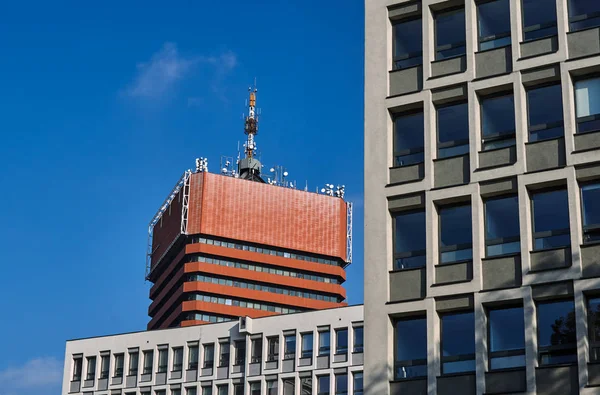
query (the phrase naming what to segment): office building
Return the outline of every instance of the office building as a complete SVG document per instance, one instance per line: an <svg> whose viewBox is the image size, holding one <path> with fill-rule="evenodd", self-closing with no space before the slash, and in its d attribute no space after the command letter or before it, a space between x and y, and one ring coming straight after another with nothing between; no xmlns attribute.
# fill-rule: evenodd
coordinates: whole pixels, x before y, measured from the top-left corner
<svg viewBox="0 0 600 395"><path fill-rule="evenodd" d="M274 395L345 394L362 395L363 306L351 306L340 308L260 318L240 318L235 321L68 341L66 348L62 394L105 395Z"/></svg>
<svg viewBox="0 0 600 395"><path fill-rule="evenodd" d="M504 0L484 1L426 0L420 1L366 0L365 101L365 394L600 394L600 323L597 318L600 304L600 42L600 1L587 0Z"/></svg>

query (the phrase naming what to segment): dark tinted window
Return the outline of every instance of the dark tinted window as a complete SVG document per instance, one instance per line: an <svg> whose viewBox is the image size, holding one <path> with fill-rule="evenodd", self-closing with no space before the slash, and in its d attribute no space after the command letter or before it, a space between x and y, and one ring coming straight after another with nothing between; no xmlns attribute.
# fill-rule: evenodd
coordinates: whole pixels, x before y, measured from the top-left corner
<svg viewBox="0 0 600 395"><path fill-rule="evenodd" d="M567 191L563 189L551 191L535 193L532 197L532 202L534 233L534 250L544 249L564 247L570 245L569 222Z"/></svg>
<svg viewBox="0 0 600 395"><path fill-rule="evenodd" d="M552 36L557 34L556 19L556 0L522 0L523 33L524 41L533 40L544 37Z"/></svg>
<svg viewBox="0 0 600 395"><path fill-rule="evenodd" d="M442 338L441 342L442 352L442 373L446 374L473 371L475 370L475 336L474 313L469 311L468 313L450 314L441 316L441 324Z"/></svg>
<svg viewBox="0 0 600 395"><path fill-rule="evenodd" d="M600 130L600 78L591 78L589 79L580 80L575 82L575 96L576 106L577 128L577 132L580 133L590 132Z"/></svg>
<svg viewBox="0 0 600 395"><path fill-rule="evenodd" d="M574 305L573 301L559 301L561 302L540 303L537 307L538 333L538 345L539 361L541 365L546 365L577 362L577 343L575 317Z"/></svg>
<svg viewBox="0 0 600 395"><path fill-rule="evenodd" d="M327 332L319 332L319 355L328 355L330 352L330 331L325 331Z"/></svg>
<svg viewBox="0 0 600 395"><path fill-rule="evenodd" d="M402 115L395 118L394 148L395 166L402 166L424 162L424 157L423 151L424 143L424 123L423 112Z"/></svg>
<svg viewBox="0 0 600 395"><path fill-rule="evenodd" d="M520 236L518 202L518 196L510 196L494 199L490 199L485 202L486 252L486 256L493 256L519 252L520 250Z"/></svg>
<svg viewBox="0 0 600 395"><path fill-rule="evenodd" d="M477 6L479 35L479 49L483 50L501 47L511 44L510 33L510 19L509 0L496 0L494 1L479 3Z"/></svg>
<svg viewBox="0 0 600 395"><path fill-rule="evenodd" d="M440 237L440 263L448 263L472 259L472 232L471 209L471 205L461 205L463 206L444 207L439 209Z"/></svg>
<svg viewBox="0 0 600 395"><path fill-rule="evenodd" d="M335 375L335 394L338 395L347 395L348 391L348 378L347 374L339 374Z"/></svg>
<svg viewBox="0 0 600 395"><path fill-rule="evenodd" d="M302 358L312 357L313 349L313 334L312 332L310 333L305 333L301 335L301 354Z"/></svg>
<svg viewBox="0 0 600 395"><path fill-rule="evenodd" d="M568 4L570 27L570 31L576 31L593 27L600 26L600 2L597 0L568 0Z"/></svg>
<svg viewBox="0 0 600 395"><path fill-rule="evenodd" d="M563 120L563 111L561 85L559 84L527 90L529 140L530 141L536 141L546 139L561 137L564 135Z"/></svg>
<svg viewBox="0 0 600 395"><path fill-rule="evenodd" d="M485 97L481 99L481 115L483 142L482 146L483 150L505 147L510 146L515 144L515 121L514 98L512 93L507 95L492 97Z"/></svg>
<svg viewBox="0 0 600 395"><path fill-rule="evenodd" d="M422 24L421 19L412 19L414 20L403 21L393 24L394 36L394 69L400 69L422 64Z"/></svg>
<svg viewBox="0 0 600 395"><path fill-rule="evenodd" d="M318 395L329 394L330 392L330 377L331 376L327 375L325 376L321 376L317 377L318 385L317 391Z"/></svg>
<svg viewBox="0 0 600 395"><path fill-rule="evenodd" d="M294 358L295 354L296 346L296 336L294 335L288 335L284 338L285 344L285 352L284 359Z"/></svg>
<svg viewBox="0 0 600 395"><path fill-rule="evenodd" d="M489 333L490 365L490 369L498 369L511 368L525 366L525 338L524 315L522 307L500 309L490 310L488 315L489 321Z"/></svg>
<svg viewBox="0 0 600 395"><path fill-rule="evenodd" d="M336 354L343 354L347 353L348 349L348 330L346 329L337 329L336 332Z"/></svg>
<svg viewBox="0 0 600 395"><path fill-rule="evenodd" d="M438 158L441 158L465 154L469 152L469 137L468 110L467 102L453 105L437 108L438 151Z"/></svg>
<svg viewBox="0 0 600 395"><path fill-rule="evenodd" d="M426 220L424 211L412 212L399 214L394 217L395 225L395 236L396 240L395 245L395 269L404 269L425 266L426 234Z"/></svg>
<svg viewBox="0 0 600 395"><path fill-rule="evenodd" d="M439 60L451 57L465 54L465 20L464 9L459 9L450 11L437 13L435 16L436 60Z"/></svg>
<svg viewBox="0 0 600 395"><path fill-rule="evenodd" d="M596 297L597 298L589 298L587 307L588 329L588 338L590 350L590 361L595 362L600 361L600 298Z"/></svg>
<svg viewBox="0 0 600 395"><path fill-rule="evenodd" d="M353 383L353 394L356 395L363 395L363 372L354 372L353 375L354 382Z"/></svg>
<svg viewBox="0 0 600 395"><path fill-rule="evenodd" d="M592 184L588 185L581 186L582 211L584 234L584 242L600 241L600 184Z"/></svg>
<svg viewBox="0 0 600 395"><path fill-rule="evenodd" d="M362 353L363 351L363 327L355 327L354 330L354 343L353 352L358 353Z"/></svg>
<svg viewBox="0 0 600 395"><path fill-rule="evenodd" d="M427 376L427 333L426 318L418 318L414 319L406 319L395 321L395 379L401 379Z"/></svg>

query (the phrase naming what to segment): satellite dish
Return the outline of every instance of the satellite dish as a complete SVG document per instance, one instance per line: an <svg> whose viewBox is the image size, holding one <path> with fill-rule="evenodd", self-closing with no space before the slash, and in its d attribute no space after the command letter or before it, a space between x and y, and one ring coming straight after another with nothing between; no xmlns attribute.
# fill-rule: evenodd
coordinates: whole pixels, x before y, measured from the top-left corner
<svg viewBox="0 0 600 395"><path fill-rule="evenodd" d="M285 176L288 176L289 173L286 171L282 174Z"/></svg>
<svg viewBox="0 0 600 395"><path fill-rule="evenodd" d="M323 194L325 192L325 188L322 188L321 191Z"/></svg>

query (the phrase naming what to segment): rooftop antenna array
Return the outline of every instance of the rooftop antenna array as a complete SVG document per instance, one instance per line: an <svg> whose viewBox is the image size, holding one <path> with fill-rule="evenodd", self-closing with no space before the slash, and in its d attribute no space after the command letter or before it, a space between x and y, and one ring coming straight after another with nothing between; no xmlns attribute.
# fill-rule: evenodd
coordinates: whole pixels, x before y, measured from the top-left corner
<svg viewBox="0 0 600 395"><path fill-rule="evenodd" d="M260 162L256 157L257 146L255 141L255 137L258 132L258 123L259 121L256 106L256 95L258 91L256 87L256 80L253 88L249 87L248 116L245 117L244 132L247 136L247 139L244 145L245 158L238 160L238 169L239 177L241 178L264 182L260 176L262 166Z"/></svg>

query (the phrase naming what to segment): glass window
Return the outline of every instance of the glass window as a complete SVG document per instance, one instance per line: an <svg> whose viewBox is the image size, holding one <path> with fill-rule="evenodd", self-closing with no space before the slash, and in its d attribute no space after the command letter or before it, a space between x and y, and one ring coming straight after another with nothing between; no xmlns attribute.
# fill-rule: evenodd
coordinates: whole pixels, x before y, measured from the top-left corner
<svg viewBox="0 0 600 395"><path fill-rule="evenodd" d="M304 377L300 378L300 394L303 395L312 395L312 377Z"/></svg>
<svg viewBox="0 0 600 395"><path fill-rule="evenodd" d="M115 368L114 377L122 377L123 375L124 361L124 354L115 354Z"/></svg>
<svg viewBox="0 0 600 395"><path fill-rule="evenodd" d="M394 215L394 220L395 224L394 265L395 270L424 267L426 263L426 224L425 211L418 211L416 212L408 212Z"/></svg>
<svg viewBox="0 0 600 395"><path fill-rule="evenodd" d="M465 19L464 8L437 13L435 16L435 31L436 47L435 60L441 60L465 54Z"/></svg>
<svg viewBox="0 0 600 395"><path fill-rule="evenodd" d="M137 376L138 372L138 368L139 362L138 360L139 356L138 352L133 352L129 353L129 370L128 375L131 376Z"/></svg>
<svg viewBox="0 0 600 395"><path fill-rule="evenodd" d="M267 338L268 344L268 361L274 361L278 360L279 348L279 337L275 336L277 337L271 337Z"/></svg>
<svg viewBox="0 0 600 395"><path fill-rule="evenodd" d="M509 0L493 0L495 1L482 2L477 4L478 25L479 39L479 51L506 46L511 44L511 32L510 17Z"/></svg>
<svg viewBox="0 0 600 395"><path fill-rule="evenodd" d="M560 84L545 86L527 90L529 142L562 137L564 136L562 93Z"/></svg>
<svg viewBox="0 0 600 395"><path fill-rule="evenodd" d="M197 389L194 387L189 387L191 388L186 388L186 395L197 395Z"/></svg>
<svg viewBox="0 0 600 395"><path fill-rule="evenodd" d="M108 378L110 369L109 364L110 366L110 356L108 355L102 355L101 358L101 365L100 378L103 379Z"/></svg>
<svg viewBox="0 0 600 395"><path fill-rule="evenodd" d="M309 333L305 333L301 334L301 357L304 358L311 358L313 353L313 333L311 332Z"/></svg>
<svg viewBox="0 0 600 395"><path fill-rule="evenodd" d="M181 347L176 347L178 348L173 348L173 371L181 371L183 367L183 348Z"/></svg>
<svg viewBox="0 0 600 395"><path fill-rule="evenodd" d="M557 35L556 10L556 0L522 0L523 35L524 41L528 41L550 36Z"/></svg>
<svg viewBox="0 0 600 395"><path fill-rule="evenodd" d="M347 395L348 393L348 378L347 374L336 374L335 377L335 395Z"/></svg>
<svg viewBox="0 0 600 395"><path fill-rule="evenodd" d="M507 308L489 310L488 314L489 334L489 358L491 370L521 367L525 367L525 337L524 316L523 307L511 307Z"/></svg>
<svg viewBox="0 0 600 395"><path fill-rule="evenodd" d="M295 357L296 345L296 336L295 334L293 335L286 335L284 338L284 344L285 348L284 353L284 359L292 359Z"/></svg>
<svg viewBox="0 0 600 395"><path fill-rule="evenodd" d="M229 366L230 354L230 343L228 342L221 342L223 343L219 343L220 354L219 359L219 366L221 367L225 366Z"/></svg>
<svg viewBox="0 0 600 395"><path fill-rule="evenodd" d="M394 166L398 167L416 164L424 162L424 123L423 112L404 114L395 117L394 124Z"/></svg>
<svg viewBox="0 0 600 395"><path fill-rule="evenodd" d="M538 340L538 356L540 365L546 365L570 363L577 363L577 344L574 303L571 299L571 301L564 301L540 303L537 306Z"/></svg>
<svg viewBox="0 0 600 395"><path fill-rule="evenodd" d="M234 395L244 395L244 384L234 384Z"/></svg>
<svg viewBox="0 0 600 395"><path fill-rule="evenodd" d="M471 209L471 205L462 205L460 206L443 207L439 209L440 243L440 263L444 264L470 260L472 259L472 232Z"/></svg>
<svg viewBox="0 0 600 395"><path fill-rule="evenodd" d="M319 355L329 355L330 351L330 330L326 331L319 332Z"/></svg>
<svg viewBox="0 0 600 395"><path fill-rule="evenodd" d="M362 353L363 351L363 327L361 326L359 327L354 327L354 343L353 352L356 353Z"/></svg>
<svg viewBox="0 0 600 395"><path fill-rule="evenodd" d="M353 375L353 395L363 395L363 372L354 372Z"/></svg>
<svg viewBox="0 0 600 395"><path fill-rule="evenodd" d="M188 364L188 369L192 370L196 370L198 368L199 354L199 347L196 345L189 347Z"/></svg>
<svg viewBox="0 0 600 395"><path fill-rule="evenodd" d="M246 347L246 342L244 341L236 341L235 344L235 365L244 365L245 363Z"/></svg>
<svg viewBox="0 0 600 395"><path fill-rule="evenodd" d="M467 103L459 103L436 108L437 118L438 150L437 157L442 158L463 155L469 153L469 136L468 113L468 108Z"/></svg>
<svg viewBox="0 0 600 395"><path fill-rule="evenodd" d="M408 68L422 64L422 23L421 19L413 19L411 20L406 20L394 23L393 28L394 70Z"/></svg>
<svg viewBox="0 0 600 395"><path fill-rule="evenodd" d="M581 80L575 82L575 95L576 107L577 129L577 133L585 133L600 130L600 78L592 78Z"/></svg>
<svg viewBox="0 0 600 395"><path fill-rule="evenodd" d="M590 350L590 362L596 362L600 361L600 298L596 297L588 298L587 305L588 335L588 338Z"/></svg>
<svg viewBox="0 0 600 395"><path fill-rule="evenodd" d="M584 243L591 242L600 241L600 183L584 185L581 188L582 211L583 223Z"/></svg>
<svg viewBox="0 0 600 395"><path fill-rule="evenodd" d="M204 345L204 368L209 368L213 367L214 361L214 344L210 343L212 344L208 344Z"/></svg>
<svg viewBox="0 0 600 395"><path fill-rule="evenodd" d="M568 5L570 28L571 32L585 29L600 26L600 3L596 0L568 0Z"/></svg>
<svg viewBox="0 0 600 395"><path fill-rule="evenodd" d="M426 317L421 318L401 319L395 321L395 331L394 338L395 346L394 350L395 354L394 377L396 380L403 379L407 379L427 376L427 334Z"/></svg>
<svg viewBox="0 0 600 395"><path fill-rule="evenodd" d="M278 395L278 389L277 384L278 384L277 380L268 380L266 383L267 390L267 394L265 395Z"/></svg>
<svg viewBox="0 0 600 395"><path fill-rule="evenodd" d="M82 369L83 358L79 357L73 359L73 372L72 381L81 381Z"/></svg>
<svg viewBox="0 0 600 395"><path fill-rule="evenodd" d="M212 386L203 386L202 389L202 395L212 395L213 391L212 390Z"/></svg>
<svg viewBox="0 0 600 395"><path fill-rule="evenodd" d="M558 248L564 247L570 245L570 236L567 192L565 189L543 192L539 192L532 195L532 203L534 234L534 250Z"/></svg>
<svg viewBox="0 0 600 395"><path fill-rule="evenodd" d="M158 371L158 373L163 373L167 371L168 361L168 349L159 349Z"/></svg>
<svg viewBox="0 0 600 395"><path fill-rule="evenodd" d="M520 234L519 219L518 196L499 197L485 201L486 255L489 257L520 252Z"/></svg>
<svg viewBox="0 0 600 395"><path fill-rule="evenodd" d="M330 393L330 377L329 375L326 375L322 376L318 376L317 379L318 384L317 393L319 395L329 395Z"/></svg>
<svg viewBox="0 0 600 395"><path fill-rule="evenodd" d="M287 379L282 379L283 389L283 395L295 395L295 383L293 378L285 378Z"/></svg>
<svg viewBox="0 0 600 395"><path fill-rule="evenodd" d="M150 351L144 351L143 354L143 370L142 374L151 374L153 369L153 355L154 355L152 350L148 350Z"/></svg>
<svg viewBox="0 0 600 395"><path fill-rule="evenodd" d="M261 362L262 358L262 338L255 338L257 339L252 339L251 344L251 362L254 363Z"/></svg>
<svg viewBox="0 0 600 395"><path fill-rule="evenodd" d="M170 394L171 395L181 395L181 390L179 389L171 389ZM163 394L166 395L166 394L167 393Z"/></svg>
<svg viewBox="0 0 600 395"><path fill-rule="evenodd" d="M218 385L217 387L217 391L218 395L228 395L228 384L223 384L225 385Z"/></svg>
<svg viewBox="0 0 600 395"><path fill-rule="evenodd" d="M441 327L442 373L446 374L475 371L475 335L474 312L466 312L468 313L446 314L441 316Z"/></svg>
<svg viewBox="0 0 600 395"><path fill-rule="evenodd" d="M86 380L94 380L95 378L96 364L96 357L88 357L87 360L87 369Z"/></svg>
<svg viewBox="0 0 600 395"><path fill-rule="evenodd" d="M480 100L481 116L482 142L482 150L488 150L501 148L515 145L515 119L514 98L512 93L495 96L482 97Z"/></svg>
<svg viewBox="0 0 600 395"><path fill-rule="evenodd" d="M336 334L336 354L346 354L348 350L348 330L346 329L337 329L335 330Z"/></svg>

